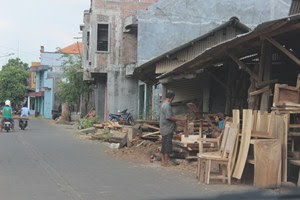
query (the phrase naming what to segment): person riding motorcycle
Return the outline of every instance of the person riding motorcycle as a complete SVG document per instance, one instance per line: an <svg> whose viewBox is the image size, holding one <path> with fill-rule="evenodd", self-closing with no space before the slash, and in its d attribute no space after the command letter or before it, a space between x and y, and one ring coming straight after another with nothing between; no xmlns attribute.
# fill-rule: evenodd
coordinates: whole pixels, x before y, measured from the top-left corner
<svg viewBox="0 0 300 200"><path fill-rule="evenodd" d="M23 106L20 111L20 116L19 125L21 128L21 123L25 123L25 127L23 128L26 128L28 124L28 121L26 120L21 119L25 117L26 118L30 117L29 116L29 111L28 107L25 106L27 105L23 105Z"/></svg>
<svg viewBox="0 0 300 200"><path fill-rule="evenodd" d="M2 111L3 115L3 118L1 122L1 132L3 129L5 120L9 120L11 123L12 129L14 129L14 122L12 113L12 109L10 100L6 100L5 102L5 106L4 106Z"/></svg>

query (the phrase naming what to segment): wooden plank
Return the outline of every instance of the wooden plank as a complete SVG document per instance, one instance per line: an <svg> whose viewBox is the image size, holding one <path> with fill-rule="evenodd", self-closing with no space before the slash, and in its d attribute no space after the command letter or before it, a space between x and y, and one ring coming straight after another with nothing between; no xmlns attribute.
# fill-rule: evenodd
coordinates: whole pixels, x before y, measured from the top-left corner
<svg viewBox="0 0 300 200"><path fill-rule="evenodd" d="M289 128L300 128L300 124L291 124L290 123Z"/></svg>
<svg viewBox="0 0 300 200"><path fill-rule="evenodd" d="M227 55L235 62L253 78L257 82L259 81L258 76L247 67L246 64L245 64L234 55L228 52L227 51Z"/></svg>
<svg viewBox="0 0 300 200"><path fill-rule="evenodd" d="M290 132L289 131L288 136L296 137L300 137L300 132Z"/></svg>
<svg viewBox="0 0 300 200"><path fill-rule="evenodd" d="M159 131L160 131L160 128L150 125L146 123L144 123L143 126L144 128L148 128L153 129Z"/></svg>
<svg viewBox="0 0 300 200"><path fill-rule="evenodd" d="M272 38L270 37L265 37L268 41L281 51L288 57L293 61L299 66L300 66L300 60L287 49L285 48L278 42Z"/></svg>
<svg viewBox="0 0 300 200"><path fill-rule="evenodd" d="M254 186L256 187L271 188L275 188L279 186L280 182L278 178L280 176L281 156L281 144L279 139L262 139L260 140L256 140L254 146Z"/></svg>
<svg viewBox="0 0 300 200"><path fill-rule="evenodd" d="M300 160L290 160L289 162L292 164L300 167Z"/></svg>
<svg viewBox="0 0 300 200"><path fill-rule="evenodd" d="M268 112L261 112L261 121L259 129L256 131L259 131L264 132L268 134L267 132L268 128L269 117L267 116L269 115Z"/></svg>
<svg viewBox="0 0 300 200"><path fill-rule="evenodd" d="M259 111L255 110L253 112L253 123L252 130L256 130L257 118L258 112Z"/></svg>
<svg viewBox="0 0 300 200"><path fill-rule="evenodd" d="M261 110L257 111L257 114L256 125L253 130L257 131L260 130L261 122L261 111L259 111Z"/></svg>
<svg viewBox="0 0 300 200"><path fill-rule="evenodd" d="M160 131L155 131L157 132L148 133L141 136L144 137L155 135L160 134Z"/></svg>
<svg viewBox="0 0 300 200"><path fill-rule="evenodd" d="M254 159L247 159L247 163L254 165L255 163Z"/></svg>
<svg viewBox="0 0 300 200"><path fill-rule="evenodd" d="M241 141L236 164L232 177L239 179L241 179L246 162L249 149L251 136L251 132L253 124L253 111L248 109L249 110L244 109L246 110L243 110L243 119L242 132Z"/></svg>
<svg viewBox="0 0 300 200"><path fill-rule="evenodd" d="M238 130L238 136L240 132L240 111L236 109L235 108L232 112L233 116L233 123L236 124L237 124ZM235 166L237 157L238 145L238 140L235 144L231 161L231 174L233 173Z"/></svg>
<svg viewBox="0 0 300 200"><path fill-rule="evenodd" d="M267 86L263 88L249 93L250 96L255 96L263 93L269 91L270 87L268 86Z"/></svg>
<svg viewBox="0 0 300 200"><path fill-rule="evenodd" d="M287 148L289 127L290 119L290 114L286 114L283 116L284 126L284 131L280 134L279 138L281 142L282 150L282 182L287 182L287 156L288 158Z"/></svg>

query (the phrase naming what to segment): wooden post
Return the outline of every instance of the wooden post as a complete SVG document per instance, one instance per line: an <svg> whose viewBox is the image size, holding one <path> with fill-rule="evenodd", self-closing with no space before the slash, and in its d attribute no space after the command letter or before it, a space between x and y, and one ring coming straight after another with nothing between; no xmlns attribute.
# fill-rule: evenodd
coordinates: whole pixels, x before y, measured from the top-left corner
<svg viewBox="0 0 300 200"><path fill-rule="evenodd" d="M259 73L259 77L263 79L259 81L269 81L271 77L272 56L272 48L270 44L269 43L265 43L263 40L261 52L260 68ZM268 111L269 107L270 94L267 90L267 92L263 93L261 99L260 110L263 111ZM264 74L261 74L262 73Z"/></svg>
<svg viewBox="0 0 300 200"><path fill-rule="evenodd" d="M257 102L258 98L255 96L251 96L250 93L256 90L256 80L250 76L250 81L251 83L248 89L248 97L247 102L248 100L248 109L252 109L253 110L257 108ZM258 65L255 65L255 67L254 71L256 71L258 69Z"/></svg>
<svg viewBox="0 0 300 200"><path fill-rule="evenodd" d="M210 88L211 84L210 77L207 76L205 79L204 83L203 92L203 109L202 109L204 113L208 113L209 111L210 94Z"/></svg>
<svg viewBox="0 0 300 200"><path fill-rule="evenodd" d="M231 114L232 106L231 98L232 92L232 85L233 73L233 69L230 65L229 67L229 63L226 63L228 71L227 80L227 90L225 91L226 93L226 98L225 111L225 115L229 115Z"/></svg>

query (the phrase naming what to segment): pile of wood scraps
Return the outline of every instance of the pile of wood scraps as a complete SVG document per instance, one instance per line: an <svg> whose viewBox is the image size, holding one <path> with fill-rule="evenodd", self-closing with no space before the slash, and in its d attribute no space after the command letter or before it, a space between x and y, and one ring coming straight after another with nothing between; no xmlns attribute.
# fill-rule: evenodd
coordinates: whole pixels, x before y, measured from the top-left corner
<svg viewBox="0 0 300 200"><path fill-rule="evenodd" d="M138 126L129 126L121 125L117 122L108 121L98 124L94 124L93 127L86 129L80 130L80 133L84 135L84 134L89 136L88 139L95 140L100 140L102 141L117 144L112 146L119 148L121 148L126 146L128 147L132 145L132 143L135 139L140 133L140 127Z"/></svg>
<svg viewBox="0 0 300 200"><path fill-rule="evenodd" d="M161 140L160 128L158 126L160 125L156 122L151 121L147 122L143 122L141 125L142 135L141 133L141 138L146 140L150 140L154 141Z"/></svg>

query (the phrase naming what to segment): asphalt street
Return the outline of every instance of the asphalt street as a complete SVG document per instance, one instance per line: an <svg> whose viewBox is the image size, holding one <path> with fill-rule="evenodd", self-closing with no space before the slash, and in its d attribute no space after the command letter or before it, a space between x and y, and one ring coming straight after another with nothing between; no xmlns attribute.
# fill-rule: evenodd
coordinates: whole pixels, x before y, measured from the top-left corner
<svg viewBox="0 0 300 200"><path fill-rule="evenodd" d="M128 199L132 200L149 199L220 199L240 199L240 195L244 197L261 197L261 195L265 195L265 191L258 191L253 189L249 186L229 186L222 184L212 185L208 185L199 184L196 179L174 171L159 167L158 164L151 164L145 165L132 163L109 156L105 152L106 146L98 143L79 139L75 134L61 126L55 125L50 121L34 119L30 120L28 129L24 131L18 129L13 132L8 133L4 132L0 134L0 200L62 200L66 199L79 200L124 200Z"/></svg>

